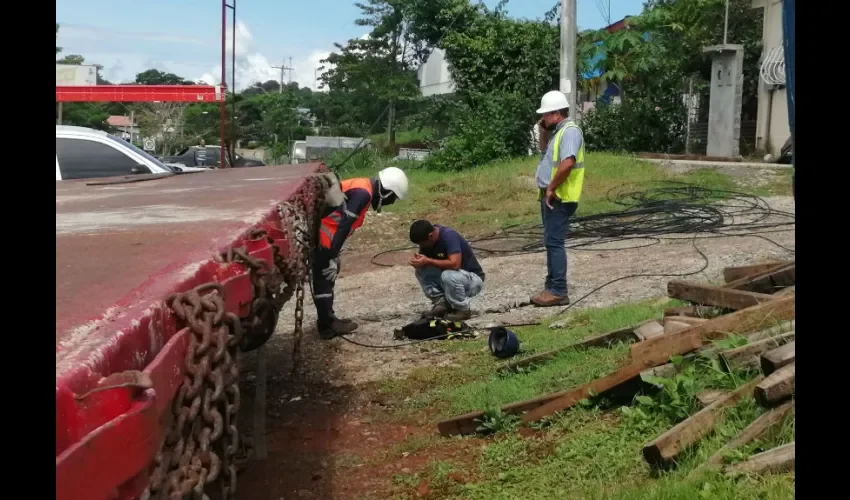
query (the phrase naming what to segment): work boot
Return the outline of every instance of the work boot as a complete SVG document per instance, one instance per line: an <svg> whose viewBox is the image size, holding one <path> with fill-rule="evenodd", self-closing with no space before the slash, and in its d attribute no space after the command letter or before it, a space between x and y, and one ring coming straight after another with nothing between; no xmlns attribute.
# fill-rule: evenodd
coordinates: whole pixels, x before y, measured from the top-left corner
<svg viewBox="0 0 850 500"><path fill-rule="evenodd" d="M334 318L333 322L328 325L317 324L317 328L320 338L324 340L329 340L338 336L350 334L356 330L358 326L355 322L346 323L338 319Z"/></svg>
<svg viewBox="0 0 850 500"><path fill-rule="evenodd" d="M357 329L359 325L353 320L345 318L339 318L334 316L334 320L338 321L346 325L354 326L352 328Z"/></svg>
<svg viewBox="0 0 850 500"><path fill-rule="evenodd" d="M432 317L444 317L449 311L448 306L445 299L440 299L434 301L432 309L429 311L428 315Z"/></svg>
<svg viewBox="0 0 850 500"><path fill-rule="evenodd" d="M446 320L454 322L457 322L469 320L472 317L471 310L454 310L446 315Z"/></svg>
<svg viewBox="0 0 850 500"><path fill-rule="evenodd" d="M564 306L570 304L570 298L566 295L562 296L556 295L549 291L546 290L530 298L531 302L538 307L545 307Z"/></svg>

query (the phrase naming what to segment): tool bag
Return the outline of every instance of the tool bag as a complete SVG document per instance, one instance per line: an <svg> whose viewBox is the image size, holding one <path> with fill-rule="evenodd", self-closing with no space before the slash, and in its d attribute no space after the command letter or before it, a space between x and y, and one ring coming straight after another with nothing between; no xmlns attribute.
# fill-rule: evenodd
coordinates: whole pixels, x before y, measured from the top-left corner
<svg viewBox="0 0 850 500"><path fill-rule="evenodd" d="M395 331L395 339L402 339L421 340L436 339L466 338L475 336L473 331L465 322L454 322L436 318L423 318L406 325Z"/></svg>

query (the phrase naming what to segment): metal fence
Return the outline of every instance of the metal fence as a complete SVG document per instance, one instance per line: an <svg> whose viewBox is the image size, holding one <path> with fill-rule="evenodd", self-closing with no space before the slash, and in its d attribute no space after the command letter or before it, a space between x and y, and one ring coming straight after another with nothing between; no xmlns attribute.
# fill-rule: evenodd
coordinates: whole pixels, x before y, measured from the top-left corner
<svg viewBox="0 0 850 500"><path fill-rule="evenodd" d="M708 119L700 121L692 122L689 127L687 137L687 154L702 155L707 155L708 125ZM756 142L756 126L757 122L753 120L741 121L741 127L739 143L740 155L745 156L751 155L755 152Z"/></svg>

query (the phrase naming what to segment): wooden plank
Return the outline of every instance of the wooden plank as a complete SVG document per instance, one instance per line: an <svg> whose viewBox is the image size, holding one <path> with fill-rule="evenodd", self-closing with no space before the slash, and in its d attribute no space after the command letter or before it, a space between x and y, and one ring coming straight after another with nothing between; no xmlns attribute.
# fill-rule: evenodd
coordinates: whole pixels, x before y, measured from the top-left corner
<svg viewBox="0 0 850 500"><path fill-rule="evenodd" d="M266 344L257 349L256 382L253 421L253 451L255 460L265 460L267 456L266 412L267 396L267 361Z"/></svg>
<svg viewBox="0 0 850 500"><path fill-rule="evenodd" d="M697 468L698 469L705 467L714 467L722 465L725 457L727 453L750 443L761 436L767 431L782 421L786 415L794 409L794 401L789 401L780 406L769 410L761 415L743 430L731 441L725 445L712 455L704 464Z"/></svg>
<svg viewBox="0 0 850 500"><path fill-rule="evenodd" d="M777 370L767 377L755 388L754 397L759 404L766 407L772 406L776 403L794 395L795 391L795 364L791 363Z"/></svg>
<svg viewBox="0 0 850 500"><path fill-rule="evenodd" d="M689 326L693 326L707 322L710 319L704 318L685 316L669 316L664 319L665 323L668 320L688 324Z"/></svg>
<svg viewBox="0 0 850 500"><path fill-rule="evenodd" d="M761 356L760 363L763 372L766 376L770 375L779 369L791 363L795 362L795 340L781 346L766 353Z"/></svg>
<svg viewBox="0 0 850 500"><path fill-rule="evenodd" d="M497 371L506 372L517 371L518 369L549 360L566 351L573 349L582 349L594 347L608 347L614 343L631 340L638 340L633 331L637 325L635 325L611 331L585 339L579 342L570 345L527 357L502 366Z"/></svg>
<svg viewBox="0 0 850 500"><path fill-rule="evenodd" d="M780 288L795 286L795 263L792 262L771 270L756 275L731 282L726 284L725 288L750 291L768 294L773 294Z"/></svg>
<svg viewBox="0 0 850 500"><path fill-rule="evenodd" d="M649 367L665 363L672 355L683 354L701 348L706 341L726 337L729 331L740 333L763 329L772 323L795 318L795 295L789 295L726 315L718 317L699 325L671 334L667 334L631 345L631 359L644 363Z"/></svg>
<svg viewBox="0 0 850 500"><path fill-rule="evenodd" d="M784 321L770 328L755 332L748 332L743 334L751 343L779 336L790 331L793 332L795 327L795 320ZM655 376L668 378L676 374L676 367L671 363L667 363L641 372L641 379L647 384L647 377ZM720 350L717 346L709 345L699 349L693 354L705 357L711 357L717 355Z"/></svg>
<svg viewBox="0 0 850 500"><path fill-rule="evenodd" d="M771 261L752 265L733 267L728 267L723 270L724 281L728 283L746 278L772 270L780 266L788 264L788 261Z"/></svg>
<svg viewBox="0 0 850 500"><path fill-rule="evenodd" d="M716 308L706 306L693 305L689 306L684 306L668 308L665 309L663 315L664 318L671 316L682 316L706 319L715 313Z"/></svg>
<svg viewBox="0 0 850 500"><path fill-rule="evenodd" d="M593 394L601 394L618 386L638 377L645 366L638 363L633 362L603 377L597 379L566 392L538 407L530 410L521 418L524 423L534 422L560 411L567 409Z"/></svg>
<svg viewBox="0 0 850 500"><path fill-rule="evenodd" d="M794 341L795 337L795 332L789 332L777 336L754 342L735 348L726 350L719 353L719 357L724 364L727 370L740 369L755 369L759 368L760 357L778 347Z"/></svg>
<svg viewBox="0 0 850 500"><path fill-rule="evenodd" d="M726 309L739 310L768 301L774 300L776 296L742 290L738 290L698 283L683 281L669 281L668 286L668 297L700 304L721 307Z"/></svg>
<svg viewBox="0 0 850 500"><path fill-rule="evenodd" d="M710 389L701 392L697 394L697 399L700 403L702 407L707 407L722 397L724 397L727 393L726 391Z"/></svg>
<svg viewBox="0 0 850 500"><path fill-rule="evenodd" d="M652 466L662 468L672 464L681 452L698 441L712 430L714 426L723 416L723 409L736 405L740 400L752 396L754 387L760 382L761 376L724 396L662 434L643 448L644 459Z"/></svg>
<svg viewBox="0 0 850 500"><path fill-rule="evenodd" d="M726 474L730 475L745 474L779 474L791 472L795 470L795 442L789 443L753 456L748 460L734 465L728 466L725 470Z"/></svg>
<svg viewBox="0 0 850 500"><path fill-rule="evenodd" d="M643 324L634 330L635 335L641 340L644 340L656 337L664 334L664 328L659 322L655 321L651 321Z"/></svg>
<svg viewBox="0 0 850 500"><path fill-rule="evenodd" d="M664 320L663 334L674 333L691 327L692 325L686 323L675 321L670 320L670 317Z"/></svg>

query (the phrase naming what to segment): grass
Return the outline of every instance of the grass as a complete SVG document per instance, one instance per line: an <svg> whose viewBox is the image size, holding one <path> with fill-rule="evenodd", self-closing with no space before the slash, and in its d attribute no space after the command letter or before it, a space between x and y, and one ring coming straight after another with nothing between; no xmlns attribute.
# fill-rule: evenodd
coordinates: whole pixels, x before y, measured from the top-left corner
<svg viewBox="0 0 850 500"><path fill-rule="evenodd" d="M418 162L393 162L368 151L362 158L352 158L340 172L342 177L372 176L387 165L397 165L406 170L410 180L409 198L385 210L408 220L425 218L453 227L468 237L487 235L507 225L535 222L540 218L534 181L537 158L531 157L499 161L461 172L442 172L423 169ZM783 172L768 185L753 189L740 188L731 177L715 169L701 169L678 175L672 174L657 165L628 156L600 153L589 153L586 160L587 172L577 215L589 215L621 208L607 199L608 192L623 185L634 186L656 181L674 180L687 182L706 187L742 191L760 195L790 194L790 172ZM386 243L394 245L406 242L402 235ZM381 234L382 239L387 240L387 235Z"/></svg>
<svg viewBox="0 0 850 500"><path fill-rule="evenodd" d="M653 475L641 456L642 446L699 409L696 394L707 388L730 390L750 380L756 374L745 372L727 373L708 360L700 357L691 359L675 358L681 369L675 377L663 380L663 390L644 392L623 407L596 397L549 419L532 437L522 437L507 423L481 446L467 447L478 451L469 456L435 460L420 470L395 478L396 498L417 498L425 484L430 490L429 498L498 500L567 498L609 500L763 499L776 500L793 498L794 475L729 478L715 471L694 470L764 411L750 398L725 411L723 420L696 446L684 452L673 470ZM429 421L473 410L489 408L584 383L606 373L627 358L628 346L622 343L607 349L599 348L568 352L527 372L500 376L495 371L502 362L486 354L480 342L433 343L433 347L457 356L457 367L422 368L406 379L387 382L379 390L392 395L415 395L395 418L407 418L417 409L437 409ZM525 354L557 348L596 333L600 333L659 316L663 308L677 305L676 301L660 300L583 311L569 315L567 330L550 330L546 326L517 328ZM783 423L757 441L726 456L731 463L794 440L794 418L790 415ZM440 438L411 440L402 446L407 453L452 442ZM460 443L471 438L454 438Z"/></svg>

